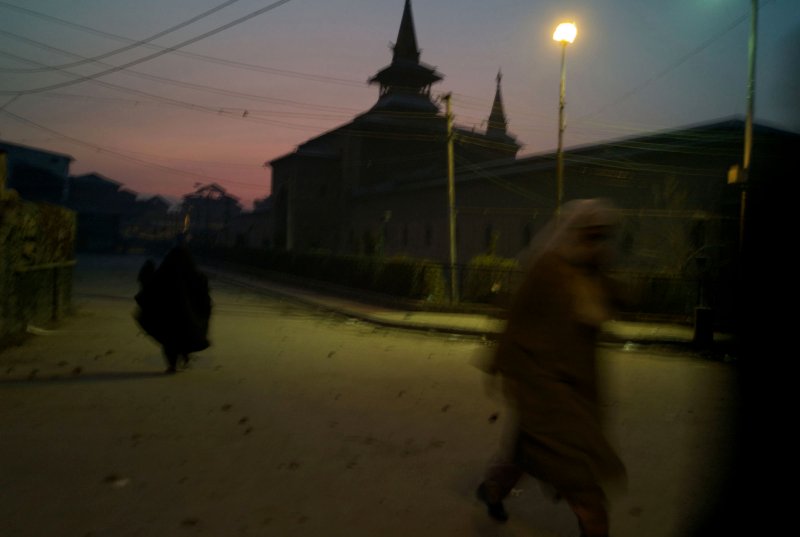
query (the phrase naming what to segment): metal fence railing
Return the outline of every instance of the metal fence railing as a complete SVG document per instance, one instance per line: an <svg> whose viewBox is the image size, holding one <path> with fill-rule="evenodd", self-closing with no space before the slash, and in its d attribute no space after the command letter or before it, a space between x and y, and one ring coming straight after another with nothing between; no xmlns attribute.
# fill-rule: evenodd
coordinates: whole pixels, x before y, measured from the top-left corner
<svg viewBox="0 0 800 537"><path fill-rule="evenodd" d="M715 310L715 318L721 323L727 322L732 317L731 284L724 278L703 281L698 278L681 274L670 274L615 271L612 275L619 283L624 295L621 313L636 317L664 318L688 322L692 320L698 307L707 307ZM505 305L521 283L524 275L520 269L505 270L496 268L484 268L458 264L457 270L459 301ZM449 274L449 265L443 264L441 269L446 278Z"/></svg>
<svg viewBox="0 0 800 537"><path fill-rule="evenodd" d="M456 286L456 301L451 296L450 264L416 260L425 266L424 270L396 270L398 261L374 256L340 256L270 252L251 252L235 248L231 249L214 249L203 253L215 258L330 284L403 298L417 299L458 310L485 307L503 308L508 306L525 275L512 260L490 259L482 263L457 264L455 268ZM732 318L731 287L728 279L721 277L702 281L696 276L678 273L671 274L624 271L616 271L612 274L625 292L623 315L636 318L665 319L691 323L699 306L714 309L714 319L723 324ZM412 274L427 281L406 282ZM431 285L438 289L435 300L424 300L433 297Z"/></svg>

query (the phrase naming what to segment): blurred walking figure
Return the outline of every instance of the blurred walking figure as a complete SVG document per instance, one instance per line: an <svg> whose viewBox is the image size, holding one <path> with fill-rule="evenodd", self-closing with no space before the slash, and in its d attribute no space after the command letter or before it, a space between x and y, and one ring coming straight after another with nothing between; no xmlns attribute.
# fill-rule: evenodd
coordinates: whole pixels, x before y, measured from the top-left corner
<svg viewBox="0 0 800 537"><path fill-rule="evenodd" d="M139 307L135 315L137 321L144 331L161 345L168 364L167 373L176 373L179 358L188 366L189 353L201 351L209 347L210 343L207 338L211 309L211 302L207 277L198 270L191 254L184 242L180 240L177 246L171 249L157 268L152 260L146 261L139 272L140 292L134 297Z"/></svg>
<svg viewBox="0 0 800 537"><path fill-rule="evenodd" d="M613 254L612 240L617 221L612 206L601 200L575 200L563 205L560 217L549 224L535 240L524 278L511 303L506 329L486 368L488 373L499 376L513 416L513 430L502 453L488 469L477 495L488 507L489 515L499 521L508 519L503 501L524 473L528 473L559 498L565 499L577 517L582 534L587 537L607 536L609 529L605 487L612 482L624 483L626 469L603 434L599 409L596 364L596 343L601 324L610 318L615 295L610 280L603 273Z"/></svg>
<svg viewBox="0 0 800 537"><path fill-rule="evenodd" d="M152 278L156 270L157 266L155 262L151 259L147 259L140 269L138 274L137 279L140 285L140 292Z"/></svg>

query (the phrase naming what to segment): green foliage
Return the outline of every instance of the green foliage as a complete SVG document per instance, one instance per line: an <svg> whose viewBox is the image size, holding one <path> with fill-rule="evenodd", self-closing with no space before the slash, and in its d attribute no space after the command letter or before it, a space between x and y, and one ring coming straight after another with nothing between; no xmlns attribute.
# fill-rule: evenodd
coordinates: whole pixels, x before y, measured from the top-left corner
<svg viewBox="0 0 800 537"><path fill-rule="evenodd" d="M444 298L444 280L440 265L429 261L403 256L397 256L384 261L376 283L376 290L396 296L439 302Z"/></svg>
<svg viewBox="0 0 800 537"><path fill-rule="evenodd" d="M445 297L445 286L443 273L440 265L431 261L403 256L388 258L363 255L335 255L325 252L309 252L301 253L278 251L253 250L240 248L216 248L206 254L215 257L242 264L338 285L388 294L403 298L420 299L432 302L442 302Z"/></svg>
<svg viewBox="0 0 800 537"><path fill-rule="evenodd" d="M359 255L348 255L346 256L328 256L327 261L328 270L326 271L324 280L329 282L368 290L374 290L381 266L380 260L374 257Z"/></svg>
<svg viewBox="0 0 800 537"><path fill-rule="evenodd" d="M513 275L520 267L515 259L504 258L490 254L476 256L470 260L465 269L462 299L466 301L479 302L493 302L496 296L507 292Z"/></svg>
<svg viewBox="0 0 800 537"><path fill-rule="evenodd" d="M31 203L8 197L0 202L0 345L23 336L28 323L45 324L57 320L70 309L76 226L75 213L65 208L43 203Z"/></svg>
<svg viewBox="0 0 800 537"><path fill-rule="evenodd" d="M74 253L76 230L76 220L73 212L59 206L44 204L37 204L38 213L39 231L37 238L40 243L37 248L38 262L55 262L73 259Z"/></svg>
<svg viewBox="0 0 800 537"><path fill-rule="evenodd" d="M441 265L431 262L425 262L423 268L423 273L422 277L423 283L423 293L426 301L434 303L439 303L445 301L446 297L446 286L443 271Z"/></svg>

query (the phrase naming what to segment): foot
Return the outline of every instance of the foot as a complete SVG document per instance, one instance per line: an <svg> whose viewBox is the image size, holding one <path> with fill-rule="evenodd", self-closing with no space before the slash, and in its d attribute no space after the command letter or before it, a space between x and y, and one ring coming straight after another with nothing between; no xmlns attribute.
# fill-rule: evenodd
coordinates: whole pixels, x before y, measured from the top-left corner
<svg viewBox="0 0 800 537"><path fill-rule="evenodd" d="M476 494L479 500L486 504L488 513L490 517L499 522L506 522L508 519L508 515L501 500L498 502L490 502L488 499L485 485L481 484L478 488Z"/></svg>
<svg viewBox="0 0 800 537"><path fill-rule="evenodd" d="M183 355L180 357L183 369L184 368L189 368L190 358L188 354L185 355Z"/></svg>
<svg viewBox="0 0 800 537"><path fill-rule="evenodd" d="M175 374L177 371L176 367L173 365L172 365L168 367L165 372L167 374Z"/></svg>

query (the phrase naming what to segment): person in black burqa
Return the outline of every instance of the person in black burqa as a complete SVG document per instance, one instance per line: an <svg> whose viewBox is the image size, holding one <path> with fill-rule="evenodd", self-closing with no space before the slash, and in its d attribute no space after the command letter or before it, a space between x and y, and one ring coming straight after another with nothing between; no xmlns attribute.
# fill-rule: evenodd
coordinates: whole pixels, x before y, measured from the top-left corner
<svg viewBox="0 0 800 537"><path fill-rule="evenodd" d="M179 240L178 244L170 250L157 268L152 260L146 261L140 270L138 278L141 288L135 297L138 307L135 317L141 328L161 345L168 364L167 373L176 372L179 359L188 364L190 353L201 351L209 347L210 343L207 337L211 310L211 301L207 277L197 269L193 258L184 241Z"/></svg>

